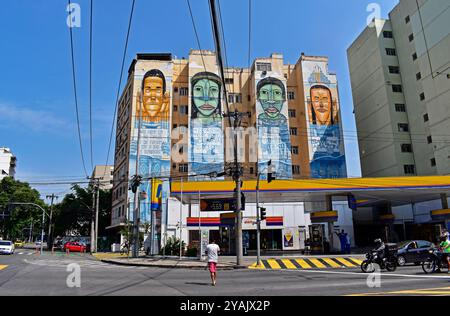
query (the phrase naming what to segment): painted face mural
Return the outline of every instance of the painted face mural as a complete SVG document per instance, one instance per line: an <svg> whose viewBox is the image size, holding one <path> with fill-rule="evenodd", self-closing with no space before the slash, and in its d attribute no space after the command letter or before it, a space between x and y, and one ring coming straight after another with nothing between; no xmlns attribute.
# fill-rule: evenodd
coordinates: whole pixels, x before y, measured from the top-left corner
<svg viewBox="0 0 450 316"><path fill-rule="evenodd" d="M311 103L312 123L319 125L333 125L333 111L332 98L331 91L327 87L323 86L313 86L311 89Z"/></svg>
<svg viewBox="0 0 450 316"><path fill-rule="evenodd" d="M162 72L155 69L150 71L145 74L142 86L142 102L143 106L142 111L143 121L149 121L158 117L161 117L167 114L169 101L169 96L167 91L166 93L166 85L165 78Z"/></svg>
<svg viewBox="0 0 450 316"><path fill-rule="evenodd" d="M222 87L220 78L216 74L209 72L203 72L195 74L191 79L191 101L190 122L189 126L190 130L189 151L189 173L192 175L200 175L212 172L221 172L224 168L224 146L222 109L221 106ZM201 180L201 177L194 178L194 180Z"/></svg>
<svg viewBox="0 0 450 316"><path fill-rule="evenodd" d="M271 119L277 119L281 114L285 101L285 91L283 83L279 80L274 78L269 78L262 80L258 86L258 99L263 109L265 117Z"/></svg>
<svg viewBox="0 0 450 316"><path fill-rule="evenodd" d="M217 75L210 73L200 73L195 76L192 80L192 92L193 110L196 118L207 118L211 117L215 114L220 114L220 105L221 89L220 80Z"/></svg>

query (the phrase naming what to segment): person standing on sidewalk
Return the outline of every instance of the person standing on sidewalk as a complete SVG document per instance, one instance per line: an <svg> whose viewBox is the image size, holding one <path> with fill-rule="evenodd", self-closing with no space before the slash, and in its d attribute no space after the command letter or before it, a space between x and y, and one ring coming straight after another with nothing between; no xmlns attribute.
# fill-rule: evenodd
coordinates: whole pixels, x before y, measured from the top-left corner
<svg viewBox="0 0 450 316"><path fill-rule="evenodd" d="M220 248L215 242L215 240L213 240L206 248L205 254L206 252L208 259L208 265L210 272L211 276L212 284L214 287L216 285L217 277L217 267Z"/></svg>

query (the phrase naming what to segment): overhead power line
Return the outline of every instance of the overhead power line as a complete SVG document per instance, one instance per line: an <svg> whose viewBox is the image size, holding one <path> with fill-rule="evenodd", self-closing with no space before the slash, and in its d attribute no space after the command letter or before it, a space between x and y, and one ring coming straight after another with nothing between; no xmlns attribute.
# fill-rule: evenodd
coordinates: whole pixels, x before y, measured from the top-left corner
<svg viewBox="0 0 450 316"><path fill-rule="evenodd" d="M93 0L90 0L90 51L89 53L90 57L89 76L89 110L90 132L90 153L91 167L93 171L94 169L93 158L93 132L92 111L92 63L93 35Z"/></svg>
<svg viewBox="0 0 450 316"><path fill-rule="evenodd" d="M79 114L78 99L77 93L76 76L76 72L74 54L73 34L72 29L72 17L69 18L70 23L69 28L70 34L71 54L72 70L73 84L75 104L76 114L77 127L79 143L82 163L83 167L86 177L88 177L84 156L84 154L81 135L80 124ZM71 5L71 0L68 0L69 8Z"/></svg>
<svg viewBox="0 0 450 316"><path fill-rule="evenodd" d="M108 165L112 142L114 130L116 115L117 115L120 93L121 85L122 81L125 62L126 57L128 48L129 39L132 23L134 12L135 4L135 0L133 0L132 3L130 15L128 24L128 28L126 37L124 50L122 60L120 76L118 86L114 112L113 116L111 129L107 153L107 157L105 165L106 166ZM106 174L106 170L105 168L104 177Z"/></svg>

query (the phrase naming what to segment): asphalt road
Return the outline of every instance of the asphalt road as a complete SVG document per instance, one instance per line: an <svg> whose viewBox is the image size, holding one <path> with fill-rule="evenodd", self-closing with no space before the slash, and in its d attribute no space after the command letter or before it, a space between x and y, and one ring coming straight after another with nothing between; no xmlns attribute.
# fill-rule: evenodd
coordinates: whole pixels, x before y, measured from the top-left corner
<svg viewBox="0 0 450 316"><path fill-rule="evenodd" d="M124 296L128 295L147 296L275 296L304 296L359 295L450 295L450 275L440 274L425 276L420 267L406 267L398 269L395 273L382 272L380 282L372 276L369 283L381 287L369 287L367 281L368 276L355 269L295 270L291 271L255 270L243 270L219 271L217 287L211 287L208 272L203 270L162 269L156 268L115 266L100 262L88 255L83 256L75 254L70 256L45 254L42 256L36 255L30 250L18 250L14 256L0 256L0 296L14 295L37 296L62 295L73 296ZM80 287L70 287L66 284L68 278L74 270L67 272L67 266L76 263L80 268ZM71 281L77 280L70 276Z"/></svg>

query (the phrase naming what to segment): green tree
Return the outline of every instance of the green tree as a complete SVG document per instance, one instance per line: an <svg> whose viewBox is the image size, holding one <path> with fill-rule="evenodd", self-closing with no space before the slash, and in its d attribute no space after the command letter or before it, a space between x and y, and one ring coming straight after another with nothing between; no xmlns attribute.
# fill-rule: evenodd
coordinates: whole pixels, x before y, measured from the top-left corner
<svg viewBox="0 0 450 316"><path fill-rule="evenodd" d="M0 180L0 213L6 212L4 213L10 216L4 218L0 218L0 234L5 239L13 240L18 239L26 239L30 233L30 226L33 226L33 237L40 236L42 216L42 211L38 208L34 206L16 205L12 205L9 203L34 203L46 209L48 208L40 197L40 193L36 190L30 187L28 183L17 181L12 178L8 177ZM45 225L49 225L47 217Z"/></svg>

